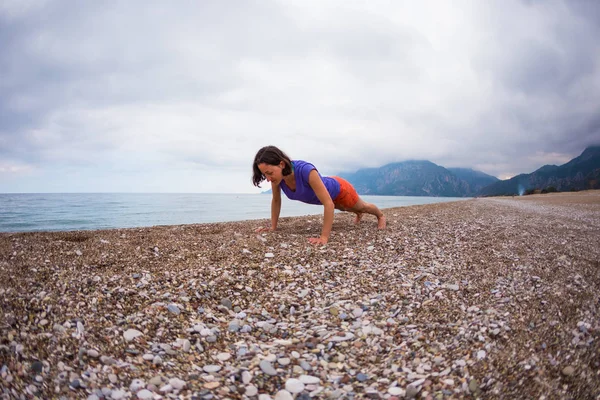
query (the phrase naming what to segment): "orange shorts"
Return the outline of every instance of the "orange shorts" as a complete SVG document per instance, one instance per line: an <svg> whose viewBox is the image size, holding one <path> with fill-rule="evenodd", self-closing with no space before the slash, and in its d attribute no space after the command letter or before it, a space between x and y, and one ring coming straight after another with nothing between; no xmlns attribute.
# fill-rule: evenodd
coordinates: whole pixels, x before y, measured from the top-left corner
<svg viewBox="0 0 600 400"><path fill-rule="evenodd" d="M359 199L359 197L354 187L347 181L342 178L335 176L332 177L340 184L340 192L337 197L333 201L335 206L344 209L350 209L355 206Z"/></svg>

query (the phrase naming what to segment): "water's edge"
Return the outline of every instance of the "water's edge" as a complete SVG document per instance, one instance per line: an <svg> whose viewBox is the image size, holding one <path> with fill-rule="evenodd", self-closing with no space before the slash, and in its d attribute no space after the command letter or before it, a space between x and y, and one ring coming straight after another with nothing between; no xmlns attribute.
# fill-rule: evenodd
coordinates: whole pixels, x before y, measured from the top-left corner
<svg viewBox="0 0 600 400"><path fill-rule="evenodd" d="M0 194L0 232L60 231L110 229L148 227L160 225L173 225L261 220L270 218L270 210L271 196L252 194L127 194L112 193L92 194L56 194ZM410 196L360 196L363 200L377 205L380 209L463 200L467 198L418 197ZM289 200L283 197L280 218L322 214L322 207Z"/></svg>

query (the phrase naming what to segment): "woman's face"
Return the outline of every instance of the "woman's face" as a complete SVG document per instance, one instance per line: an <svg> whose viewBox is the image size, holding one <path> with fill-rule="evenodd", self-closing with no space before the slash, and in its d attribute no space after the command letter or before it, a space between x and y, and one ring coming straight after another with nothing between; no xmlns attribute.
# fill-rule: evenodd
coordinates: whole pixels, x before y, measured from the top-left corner
<svg viewBox="0 0 600 400"><path fill-rule="evenodd" d="M280 183L283 178L282 172L285 167L285 163L282 161L277 165L271 165L266 163L262 163L257 165L262 174L264 175L267 181L272 183L276 185Z"/></svg>

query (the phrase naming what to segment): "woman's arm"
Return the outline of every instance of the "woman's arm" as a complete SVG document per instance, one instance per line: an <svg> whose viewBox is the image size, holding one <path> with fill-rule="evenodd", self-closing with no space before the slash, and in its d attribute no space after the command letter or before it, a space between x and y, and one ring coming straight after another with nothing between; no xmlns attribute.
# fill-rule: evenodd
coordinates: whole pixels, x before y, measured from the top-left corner
<svg viewBox="0 0 600 400"><path fill-rule="evenodd" d="M322 232L320 238L310 238L309 241L315 244L326 244L328 241L332 227L334 214L334 204L328 191L316 170L312 170L309 175L309 184L324 207L324 218Z"/></svg>
<svg viewBox="0 0 600 400"><path fill-rule="evenodd" d="M272 184L272 191L271 214L271 230L274 231L277 229L278 219L280 215L281 205L281 189L279 185Z"/></svg>

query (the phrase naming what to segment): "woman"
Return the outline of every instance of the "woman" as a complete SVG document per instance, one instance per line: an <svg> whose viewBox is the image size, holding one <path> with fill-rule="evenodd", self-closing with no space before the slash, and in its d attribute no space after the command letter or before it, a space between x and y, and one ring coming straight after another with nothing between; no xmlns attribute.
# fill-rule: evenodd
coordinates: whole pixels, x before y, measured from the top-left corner
<svg viewBox="0 0 600 400"><path fill-rule="evenodd" d="M324 244L328 242L333 222L334 208L343 211L353 212L357 215L355 222L359 223L363 213L375 215L378 220L378 228L383 230L386 226L386 219L382 212L374 205L363 201L349 182L339 177L322 177L313 164L300 160L292 160L283 152L275 146L267 146L260 149L256 154L253 165L253 184L258 187L263 180L270 182L272 189L271 218L271 228L264 228L272 231L276 230L281 208L281 191L283 191L289 199L296 200L311 204L320 204L324 206L324 221L320 238L308 238L312 244Z"/></svg>

